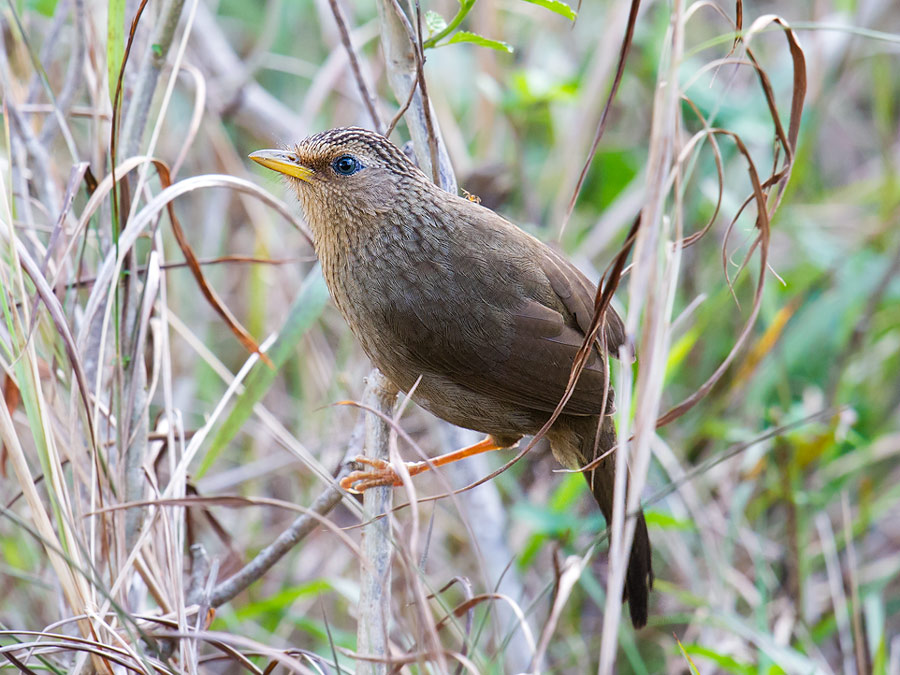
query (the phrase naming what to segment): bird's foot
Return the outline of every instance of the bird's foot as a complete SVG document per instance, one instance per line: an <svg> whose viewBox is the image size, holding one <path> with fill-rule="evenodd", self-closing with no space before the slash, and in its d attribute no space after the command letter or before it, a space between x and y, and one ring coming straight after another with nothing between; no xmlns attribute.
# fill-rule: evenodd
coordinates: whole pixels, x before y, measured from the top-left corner
<svg viewBox="0 0 900 675"><path fill-rule="evenodd" d="M354 458L354 462L372 467L372 469L352 471L339 482L342 488L353 493L361 493L370 488L380 486L403 486L403 481L388 461L382 459L369 457L360 455ZM427 469L427 464L423 462L407 462L406 467L410 476L415 475Z"/></svg>
<svg viewBox="0 0 900 675"><path fill-rule="evenodd" d="M398 486L403 485L403 480L387 460L363 456L357 456L354 461L359 464L368 465L372 469L361 471L353 471L341 480L340 484L343 489L356 493L361 493L369 488L379 486ZM435 457L427 461L411 462L405 462L406 471L411 477L435 467L443 466L467 457L489 451L513 447L517 445L518 439L505 437L497 439L490 435L481 441L471 446Z"/></svg>

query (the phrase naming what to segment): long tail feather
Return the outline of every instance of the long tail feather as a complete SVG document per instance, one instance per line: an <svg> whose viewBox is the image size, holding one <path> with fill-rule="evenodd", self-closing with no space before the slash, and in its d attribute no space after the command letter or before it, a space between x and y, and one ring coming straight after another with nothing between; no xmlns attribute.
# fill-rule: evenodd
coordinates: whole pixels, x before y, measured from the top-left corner
<svg viewBox="0 0 900 675"><path fill-rule="evenodd" d="M635 628L640 628L647 624L649 595L653 580L650 540L643 512L636 514L635 530L625 583L624 600L628 600L632 622ZM594 418L569 418L573 423L550 437L551 445L558 459L567 466L585 466L595 457L595 437L600 419ZM594 469L584 473L594 497L608 523L612 518L616 452L613 452ZM603 419L596 456L600 456L616 444L615 428L611 417L607 416Z"/></svg>

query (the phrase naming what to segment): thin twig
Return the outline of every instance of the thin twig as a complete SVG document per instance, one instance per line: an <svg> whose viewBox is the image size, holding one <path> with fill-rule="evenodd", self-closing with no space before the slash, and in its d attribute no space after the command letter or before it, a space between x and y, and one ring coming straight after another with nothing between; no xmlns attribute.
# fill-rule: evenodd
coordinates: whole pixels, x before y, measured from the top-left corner
<svg viewBox="0 0 900 675"><path fill-rule="evenodd" d="M122 130L121 157L126 157L137 154L148 116L151 102L155 93L160 74L166 61L184 5L184 0L169 0L161 12L160 18L152 39L148 41L147 48L127 110Z"/></svg>
<svg viewBox="0 0 900 675"><path fill-rule="evenodd" d="M342 43L347 53L352 71L362 98L372 120L375 130L384 134L384 127L377 110L377 101L363 75L360 65L358 56L352 42L350 32L342 9L337 0L329 0L329 4L338 27Z"/></svg>
<svg viewBox="0 0 900 675"><path fill-rule="evenodd" d="M209 601L211 607L218 607L231 600L253 583L259 579L295 546L314 530L320 523L320 519L310 513L305 513L295 519L290 526L239 571L224 581L216 585L210 594ZM343 462L333 484L328 486L313 502L308 510L322 517L326 516L342 499L345 492L338 486L338 481L349 472L351 466ZM349 448L353 449L355 444L352 440Z"/></svg>
<svg viewBox="0 0 900 675"><path fill-rule="evenodd" d="M455 195L458 190L456 179L447 151L439 130L432 117L433 111L422 94L421 81L425 79L419 42L410 20L397 0L379 0L377 5L382 24L382 42L387 68L388 80L397 100L408 101L404 115L420 167L426 174L437 176L436 184ZM432 168L432 143L436 144L438 169L436 174ZM389 128L393 128L393 121Z"/></svg>
<svg viewBox="0 0 900 675"><path fill-rule="evenodd" d="M216 585L210 594L209 600L211 607L218 607L232 599L254 582L260 578L287 553L315 529L320 522L342 499L346 493L339 486L340 480L351 471L353 458L360 454L363 449L366 415L361 413L351 435L345 455L340 464L334 480L313 502L308 511L294 520L290 526L239 571L224 581ZM375 385L368 385L364 397L369 395L370 387Z"/></svg>
<svg viewBox="0 0 900 675"><path fill-rule="evenodd" d="M416 35L413 43L417 52L416 64L417 78L422 97L423 108L428 113L424 116L426 127L430 161L433 181L443 187L441 174L439 165L438 148L432 111L427 88L427 84L424 72L425 57L423 43L421 8L420 2L415 0L416 26Z"/></svg>
<svg viewBox="0 0 900 675"><path fill-rule="evenodd" d="M574 209L575 204L595 155L604 132L610 111L624 73L625 63L631 46L638 13L640 6L640 0L632 0L625 35L622 41L615 76L598 124L592 144L578 179L559 230L558 238L561 238Z"/></svg>

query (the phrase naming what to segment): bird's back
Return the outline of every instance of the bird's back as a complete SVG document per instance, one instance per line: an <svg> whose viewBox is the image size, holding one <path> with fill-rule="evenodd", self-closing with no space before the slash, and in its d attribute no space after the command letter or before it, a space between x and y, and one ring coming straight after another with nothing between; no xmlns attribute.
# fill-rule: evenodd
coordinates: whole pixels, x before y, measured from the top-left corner
<svg viewBox="0 0 900 675"><path fill-rule="evenodd" d="M429 200L403 210L403 217L386 221L349 254L342 273L355 277L334 285L350 290L337 302L371 359L403 390L409 390L421 375L416 399L439 416L458 422L489 404L500 412L492 417L513 417L518 433L533 433L557 404L566 386L574 357L584 338L578 318L560 297L545 269L556 261L549 248L488 209L436 190ZM596 353L584 374L567 412L586 415L600 413L606 384L602 358ZM592 304L593 286L579 289ZM474 422L483 422L483 413L462 426L477 427ZM586 314L593 305L582 302Z"/></svg>

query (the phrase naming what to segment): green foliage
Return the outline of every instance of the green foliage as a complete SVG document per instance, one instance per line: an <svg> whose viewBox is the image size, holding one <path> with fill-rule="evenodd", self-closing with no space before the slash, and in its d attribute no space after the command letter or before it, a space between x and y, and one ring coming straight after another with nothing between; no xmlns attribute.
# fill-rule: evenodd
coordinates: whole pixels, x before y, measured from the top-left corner
<svg viewBox="0 0 900 675"><path fill-rule="evenodd" d="M432 10L425 11L425 23L428 33L428 37L430 38L437 33L439 33L447 27L447 22L440 14Z"/></svg>
<svg viewBox="0 0 900 675"><path fill-rule="evenodd" d="M670 514L650 509L644 511L647 525L651 532L655 529L665 530L688 531L696 531L696 525L692 520L676 518Z"/></svg>
<svg viewBox="0 0 900 675"><path fill-rule="evenodd" d="M124 27L125 0L109 0L107 12L107 43L106 48L108 84L110 101L114 101L119 73L124 55L125 41Z"/></svg>
<svg viewBox="0 0 900 675"><path fill-rule="evenodd" d="M425 23L428 33L428 38L424 42L424 47L431 48L458 43L470 43L500 51L512 53L513 47L506 43L498 40L487 38L476 33L457 29L475 5L477 0L461 0L456 15L448 22L439 14L431 10L425 11ZM559 0L523 0L523 1L538 5L574 21L576 14L572 8ZM443 42L447 36L452 36Z"/></svg>
<svg viewBox="0 0 900 675"><path fill-rule="evenodd" d="M47 17L53 16L59 0L27 0L27 7Z"/></svg>
<svg viewBox="0 0 900 675"><path fill-rule="evenodd" d="M805 8L791 7L809 63L810 87L792 176L774 220L759 318L724 376L689 413L659 430L644 497L656 575L649 628L620 630L618 672L782 673L842 670L846 643L864 640L873 673L888 673L900 620L898 536L900 399L900 278L896 264L900 182L896 151L900 97L895 37L863 26L803 24ZM649 4L639 20L618 97L565 231L559 232L611 82L618 40L615 2L498 2L422 3L429 90L463 185L495 199L496 211L561 247L593 280L600 278L643 202L654 101L668 57L671 4ZM226 380L248 359L203 300L188 273L168 267L162 276L167 297L154 300L145 344L115 353L115 342L134 333L135 303L108 307L107 351L90 400L98 415L98 450L88 440L66 349L28 278L19 290L12 248L3 244L1 383L14 379L22 399L10 408L15 430L37 484L0 480L0 504L22 520L32 511L20 494L28 486L50 515L49 540L65 550L91 556L81 577L99 585L89 611L122 574L123 627L133 598L152 586L174 605L185 600L187 543L200 542L221 565L220 581L274 540L294 516L275 508L157 507L144 582L120 539L120 458L119 422L130 389L123 368L142 358L148 367L150 441L141 469L151 498L162 494L195 436L223 400ZM240 254L301 260L277 266L227 264L204 266L212 285L256 338L280 332L268 352L275 369L258 362L203 441L180 486L210 497L269 497L308 506L325 485L311 466L294 459L305 451L330 471L344 455L356 412L334 402L358 398L370 363L333 308L302 240L271 211L225 189L210 198L184 194L174 205L200 258ZM561 562L592 549L593 557L555 620L545 673L595 672L606 592L606 523L592 507L583 477L555 470L550 457L529 456L489 486L507 519L496 533L470 492L394 514L397 551L410 555L395 567L392 641L413 653L421 646L420 621L451 617L438 634L441 647L466 654L482 673L514 672L505 660L524 647L502 600L484 600L469 613L453 614L468 597L456 578L466 578L472 594L509 593L537 634L547 623ZM217 2L213 27L247 67L234 77L209 72L189 45L190 65L201 69L208 96L197 135L190 128L196 90L189 72L179 75L154 154L171 163L190 144L177 180L223 172L244 175L296 207L280 182L247 169L247 152L294 139L265 125L289 115L298 134L367 120L326 2ZM751 310L759 250L739 273L757 230L752 206L726 231L750 191L746 162L730 137L716 137L723 169L722 206L706 237L683 251L662 390L664 409L695 393L730 352ZM281 649L298 648L354 668L358 565L359 520L342 505L280 564L218 612L210 628ZM775 159L768 106L739 42L731 61L698 73L713 60L727 58L735 37L719 15L700 7L685 24L686 54L677 75L685 90L670 150L677 154L704 123L740 134L762 175ZM108 199L76 241L67 239L91 196L81 185L54 244L59 204L44 205L40 169L19 139L0 153L10 170L2 232L42 259L72 329L80 330L111 231ZM87 34L86 79L73 98L65 132L46 146L51 167L45 180L62 196L75 153L102 180L109 139L103 77L114 90L126 35L125 0L109 2L106 35ZM41 541L6 519L0 529L0 572L9 600L0 610L3 627L39 629L82 612L63 610L62 578ZM3 93L39 136L52 98L31 85L45 75L31 68L62 2L22 0L7 7L24 14L28 45L12 29L4 33L12 87ZM704 138L678 178L683 234L695 234L712 218L720 187L712 142ZM400 107L385 78L374 2L342 1L360 59L385 121ZM182 261L165 216L134 245L116 290L145 283L150 252L177 266ZM753 52L767 72L784 121L792 83L787 51L775 29L754 38ZM428 454L448 450L431 417L410 405L399 424ZM55 97L63 90L73 25L67 17L45 73ZM451 473L415 479L419 498L463 484ZM245 102L283 105L253 126ZM898 7L882 2L877 26L886 31L898 21ZM633 298L629 271L615 295L624 312ZM855 21L858 2L839 1L840 21ZM153 181L138 197L138 212L160 191ZM751 445L747 443L786 424L800 425ZM667 217L676 212L673 191L662 204ZM155 598L144 593L139 607L152 613ZM95 345L82 347L85 363L96 357ZM758 16L744 3L744 28ZM9 457L0 452L0 471L12 472ZM416 458L404 440L398 450L405 459ZM433 49L465 43L488 49ZM392 139L408 137L402 121ZM121 632L135 650L144 643ZM33 325L21 319L36 306Z"/></svg>
<svg viewBox="0 0 900 675"><path fill-rule="evenodd" d="M443 44L449 45L459 43L470 43L503 52L512 53L513 49L510 45L502 41L492 40L472 32L460 30L454 33L452 37Z"/></svg>
<svg viewBox="0 0 900 675"><path fill-rule="evenodd" d="M558 0L525 0L523 1L543 7L572 21L574 21L577 15L575 11L568 5Z"/></svg>

